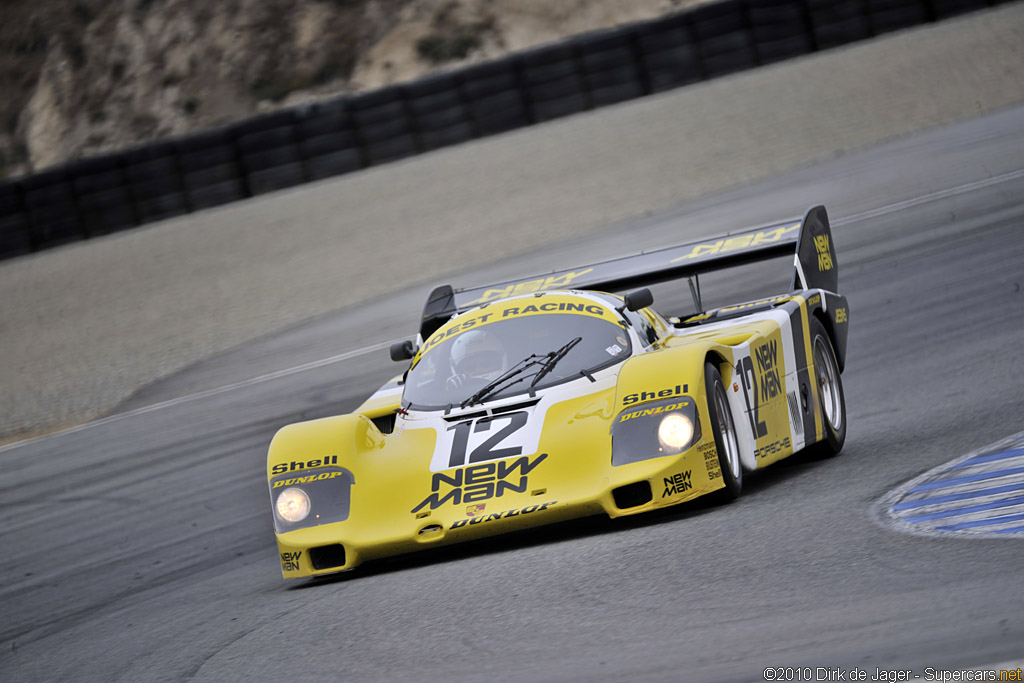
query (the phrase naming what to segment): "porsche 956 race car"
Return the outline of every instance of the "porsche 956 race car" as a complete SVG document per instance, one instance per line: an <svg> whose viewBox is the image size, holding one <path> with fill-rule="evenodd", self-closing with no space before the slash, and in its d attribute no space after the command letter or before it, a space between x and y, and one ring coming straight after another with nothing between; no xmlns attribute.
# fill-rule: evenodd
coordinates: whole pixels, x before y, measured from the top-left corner
<svg viewBox="0 0 1024 683"><path fill-rule="evenodd" d="M846 352L849 304L837 291L838 267L826 210L817 205L799 219L539 277L464 290L441 285L428 296L416 340L394 344L391 356L409 367L364 402L354 413L285 426L273 439L268 454L267 477L283 577L307 577L350 569L369 560L593 514L630 515L679 504L710 493L726 501L740 495L745 474L804 450L827 456L841 451L846 433L846 411L841 378ZM699 293L699 273L794 253L794 273L789 293L704 312ZM688 278L698 313L681 320L654 312L649 284Z"/></svg>

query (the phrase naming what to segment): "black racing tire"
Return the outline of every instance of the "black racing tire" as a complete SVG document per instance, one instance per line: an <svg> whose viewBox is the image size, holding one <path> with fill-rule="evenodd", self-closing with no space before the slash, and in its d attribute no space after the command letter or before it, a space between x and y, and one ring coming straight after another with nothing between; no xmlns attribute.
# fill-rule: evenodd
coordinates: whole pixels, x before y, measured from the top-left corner
<svg viewBox="0 0 1024 683"><path fill-rule="evenodd" d="M816 443L807 448L807 454L813 459L830 458L840 453L845 442L847 425L846 405L841 376L831 340L821 321L812 316L809 327L813 367L809 368L811 380L816 383L820 411L823 419L825 436L823 440Z"/></svg>
<svg viewBox="0 0 1024 683"><path fill-rule="evenodd" d="M718 455L718 461L725 487L711 495L714 501L720 503L730 502L739 497L742 491L743 472L735 423L728 401L725 386L718 368L708 361L705 365L705 384L708 410L714 439Z"/></svg>

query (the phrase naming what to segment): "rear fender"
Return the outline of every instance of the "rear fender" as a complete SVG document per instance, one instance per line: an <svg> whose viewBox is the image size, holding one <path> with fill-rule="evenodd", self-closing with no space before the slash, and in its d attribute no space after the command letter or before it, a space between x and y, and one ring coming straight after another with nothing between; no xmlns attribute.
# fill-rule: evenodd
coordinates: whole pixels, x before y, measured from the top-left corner
<svg viewBox="0 0 1024 683"><path fill-rule="evenodd" d="M738 351L744 349L749 356L748 334L737 337L738 346L707 342L672 347L656 352L636 356L626 362L620 372L616 397L616 412L648 402L683 395L691 396L696 402L704 438L710 440L712 434L705 385L705 363L709 361L718 368L723 380L738 436L742 464L747 470L756 467L754 452L754 439L749 427L742 393L730 390L734 383L734 360Z"/></svg>

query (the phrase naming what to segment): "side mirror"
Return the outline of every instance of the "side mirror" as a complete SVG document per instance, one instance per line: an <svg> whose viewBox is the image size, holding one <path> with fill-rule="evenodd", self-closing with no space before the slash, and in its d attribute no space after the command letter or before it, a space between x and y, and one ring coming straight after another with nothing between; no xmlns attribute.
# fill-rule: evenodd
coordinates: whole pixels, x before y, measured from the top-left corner
<svg viewBox="0 0 1024 683"><path fill-rule="evenodd" d="M652 292L648 288L644 288L627 293L624 297L624 307L629 310L634 312L642 308L648 307L652 305L654 300Z"/></svg>
<svg viewBox="0 0 1024 683"><path fill-rule="evenodd" d="M392 361L400 361L412 359L417 351L413 341L409 340L404 341L395 343L390 346L390 356Z"/></svg>

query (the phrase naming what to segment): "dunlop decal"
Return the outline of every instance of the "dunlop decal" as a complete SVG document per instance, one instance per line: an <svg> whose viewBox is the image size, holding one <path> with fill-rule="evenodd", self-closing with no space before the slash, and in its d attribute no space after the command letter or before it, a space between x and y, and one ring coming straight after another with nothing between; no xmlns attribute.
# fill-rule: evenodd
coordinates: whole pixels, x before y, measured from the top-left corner
<svg viewBox="0 0 1024 683"><path fill-rule="evenodd" d="M619 423L634 419L656 415L680 409L692 405L688 399L678 403L659 406L654 408L642 409L637 410L631 413L625 413L620 416Z"/></svg>
<svg viewBox="0 0 1024 683"><path fill-rule="evenodd" d="M475 525L502 519L508 519L517 516L530 514L536 512L545 510L551 506L555 505L558 501L553 501L538 505L533 505L518 509L509 510L484 516L477 516L471 519L457 520L451 524L450 529L455 529L467 526Z"/></svg>
<svg viewBox="0 0 1024 683"><path fill-rule="evenodd" d="M340 471L336 472L328 472L300 477L284 480L280 480L274 483L272 488L278 488L286 486L292 486L300 484L307 484L316 481L326 480L345 475L347 471Z"/></svg>

